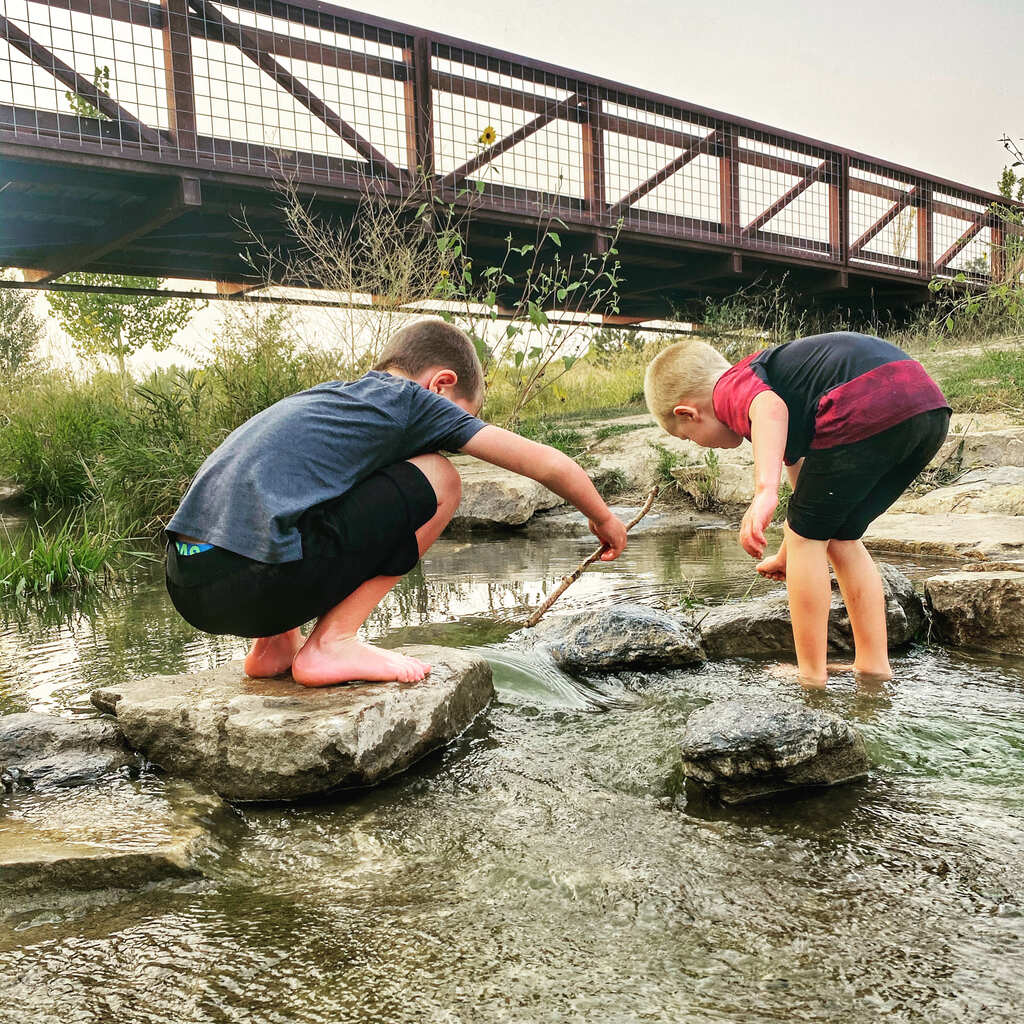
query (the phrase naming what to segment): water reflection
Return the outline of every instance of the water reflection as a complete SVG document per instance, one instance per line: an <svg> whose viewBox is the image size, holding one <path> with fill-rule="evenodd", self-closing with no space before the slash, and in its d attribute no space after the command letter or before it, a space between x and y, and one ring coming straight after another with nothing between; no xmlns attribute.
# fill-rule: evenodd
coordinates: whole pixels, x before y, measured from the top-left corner
<svg viewBox="0 0 1024 1024"><path fill-rule="evenodd" d="M211 1021L526 1024L662 1021L1013 1021L1018 1013L1023 973L1024 661L918 647L894 658L895 680L881 697L866 698L847 677L812 695L754 661L736 660L676 673L626 673L597 680L570 680L543 659L499 646L527 604L534 604L590 550L592 540L442 542L382 607L370 625L387 643L432 642L486 647L494 665L500 700L460 742L372 792L302 805L243 809L247 829L231 835L208 880L38 907L0 922L0 1021L6 1024ZM686 803L668 810L686 716L712 698L787 695L858 721L876 768L866 784L798 801L713 814ZM1 709L72 706L109 678L197 668L239 655L242 642L198 636L175 617L156 577L144 573L117 592L64 607L5 609L0 630ZM750 564L730 535L637 538L623 561L588 574L565 595L568 608L628 598L676 603L739 597L750 585Z"/></svg>

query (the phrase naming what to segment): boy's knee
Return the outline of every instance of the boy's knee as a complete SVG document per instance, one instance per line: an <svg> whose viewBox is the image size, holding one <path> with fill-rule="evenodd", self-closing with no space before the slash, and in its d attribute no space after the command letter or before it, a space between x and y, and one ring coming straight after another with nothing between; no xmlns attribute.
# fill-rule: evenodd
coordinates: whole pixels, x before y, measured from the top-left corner
<svg viewBox="0 0 1024 1024"><path fill-rule="evenodd" d="M425 454L408 460L426 476L434 491L439 505L451 505L454 509L461 499L462 483L459 473L448 459L438 454Z"/></svg>

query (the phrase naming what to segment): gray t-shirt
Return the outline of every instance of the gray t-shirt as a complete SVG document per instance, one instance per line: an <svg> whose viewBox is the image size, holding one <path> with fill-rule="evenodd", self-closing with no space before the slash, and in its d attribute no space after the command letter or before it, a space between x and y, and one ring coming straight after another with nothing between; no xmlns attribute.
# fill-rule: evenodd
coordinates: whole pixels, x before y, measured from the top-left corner
<svg viewBox="0 0 1024 1024"><path fill-rule="evenodd" d="M354 382L328 382L281 400L236 428L203 463L167 529L269 564L301 559L301 536L295 524L304 511L342 494L379 469L419 454L462 448L485 424L447 399L406 378L372 370Z"/></svg>

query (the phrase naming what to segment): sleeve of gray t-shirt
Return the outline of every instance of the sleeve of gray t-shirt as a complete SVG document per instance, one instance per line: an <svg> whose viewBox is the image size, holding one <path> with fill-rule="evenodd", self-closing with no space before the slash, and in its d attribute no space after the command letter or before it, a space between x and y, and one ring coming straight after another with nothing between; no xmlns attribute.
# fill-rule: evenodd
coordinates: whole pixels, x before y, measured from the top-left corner
<svg viewBox="0 0 1024 1024"><path fill-rule="evenodd" d="M467 412L448 399L418 385L410 389L409 414L406 428L409 436L416 439L418 449L423 452L440 450L455 451L459 450L486 425L483 421Z"/></svg>

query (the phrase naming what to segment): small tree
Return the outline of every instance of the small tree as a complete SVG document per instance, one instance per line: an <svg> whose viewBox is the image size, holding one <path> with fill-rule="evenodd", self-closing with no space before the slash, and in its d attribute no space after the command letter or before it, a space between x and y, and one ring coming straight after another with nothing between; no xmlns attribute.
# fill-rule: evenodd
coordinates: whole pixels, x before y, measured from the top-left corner
<svg viewBox="0 0 1024 1024"><path fill-rule="evenodd" d="M0 382L7 386L26 374L35 363L34 352L44 333L44 323L33 311L33 294L13 289L0 289Z"/></svg>
<svg viewBox="0 0 1024 1024"><path fill-rule="evenodd" d="M175 334L186 325L193 313L203 306L191 300L165 298L157 296L50 291L46 297L64 329L71 337L78 352L85 357L103 357L115 360L121 378L126 374L126 359L149 343L157 351L168 349ZM161 279L152 277L78 273L66 275L62 280L75 284L153 289L160 287Z"/></svg>

